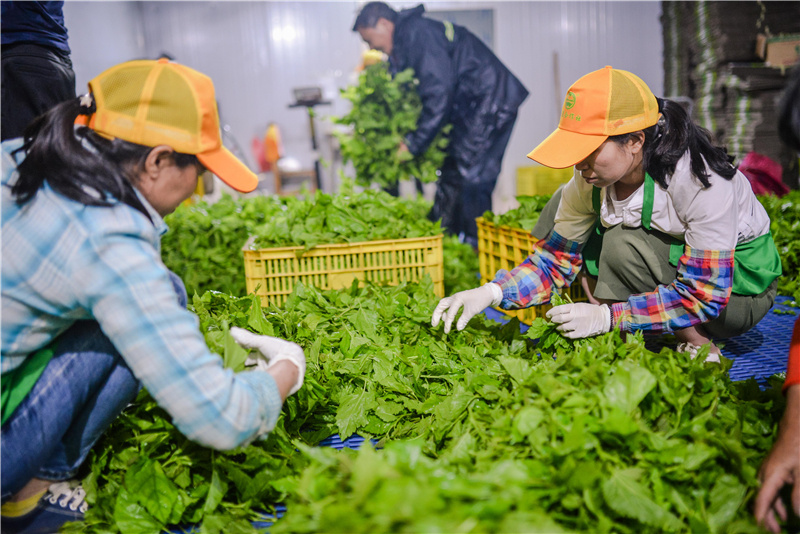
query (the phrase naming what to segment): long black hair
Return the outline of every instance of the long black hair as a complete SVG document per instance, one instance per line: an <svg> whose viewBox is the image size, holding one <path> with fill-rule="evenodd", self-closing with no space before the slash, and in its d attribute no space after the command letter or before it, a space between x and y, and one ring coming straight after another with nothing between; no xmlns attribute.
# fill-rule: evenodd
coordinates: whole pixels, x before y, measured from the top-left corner
<svg viewBox="0 0 800 534"><path fill-rule="evenodd" d="M381 17L394 23L397 21L397 12L384 2L376 1L366 3L359 13L353 25L352 31L355 32L362 28L374 28Z"/></svg>
<svg viewBox="0 0 800 534"><path fill-rule="evenodd" d="M707 130L695 124L681 105L668 99L657 99L662 116L656 124L643 130L645 137L643 148L643 168L663 188L667 187L667 177L673 174L679 160L689 151L692 174L698 178L705 188L710 186L708 168L729 181L737 172L733 163L734 157L728 154L725 148L715 145L711 133ZM623 134L609 138L620 144L624 144L634 134Z"/></svg>
<svg viewBox="0 0 800 534"><path fill-rule="evenodd" d="M17 150L25 153L25 157L18 167L19 176L11 191L19 206L31 200L46 182L54 191L74 201L93 206L110 206L118 202L124 203L150 217L134 189L139 170L143 169L145 160L153 148L117 139L109 140L85 126L75 127L75 119L82 114L89 115L95 111L94 103L89 107L82 106L78 97L59 104L33 121L24 131L24 144ZM175 164L180 168L199 163L195 155L174 153Z"/></svg>

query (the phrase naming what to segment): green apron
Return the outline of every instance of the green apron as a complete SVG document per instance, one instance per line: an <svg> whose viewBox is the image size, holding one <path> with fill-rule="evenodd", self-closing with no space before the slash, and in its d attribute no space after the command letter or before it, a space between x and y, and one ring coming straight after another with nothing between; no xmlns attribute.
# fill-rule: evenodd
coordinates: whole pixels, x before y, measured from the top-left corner
<svg viewBox="0 0 800 534"><path fill-rule="evenodd" d="M748 296L761 294L782 272L780 257L770 232L751 241L736 246L734 253L733 293ZM598 277L598 265L602 243L603 234L605 230L600 221L601 197L601 188L594 186L592 193L592 201L593 207L598 216L595 226L582 250L582 255L587 272L594 277ZM655 183L651 176L645 173L644 194L642 212L642 226L650 232L654 199ZM674 238L670 246L669 263L676 268L685 248L685 242Z"/></svg>
<svg viewBox="0 0 800 534"><path fill-rule="evenodd" d="M2 424L4 425L17 408L24 400L35 384L54 355L55 343L51 344L31 355L18 367L11 371L3 372L0 378L0 406L2 414Z"/></svg>

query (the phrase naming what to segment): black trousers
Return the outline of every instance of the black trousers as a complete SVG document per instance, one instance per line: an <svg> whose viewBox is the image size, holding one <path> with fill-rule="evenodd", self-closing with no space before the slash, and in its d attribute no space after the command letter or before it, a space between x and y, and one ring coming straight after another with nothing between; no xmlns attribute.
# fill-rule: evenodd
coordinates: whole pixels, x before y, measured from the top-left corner
<svg viewBox="0 0 800 534"><path fill-rule="evenodd" d="M492 194L501 168L502 160L516 119L516 115L501 129L496 132L488 149L477 161L475 165L468 169L460 169L455 158L448 155L444 161L438 181L434 202L429 218L434 221L441 219L443 228L446 232L459 236L462 241L477 248L477 226L475 219L482 216L484 212L492 209Z"/></svg>
<svg viewBox="0 0 800 534"><path fill-rule="evenodd" d="M71 61L68 55L54 49L30 43L2 45L2 91L0 105L2 112L0 119L0 133L3 140L22 136L24 130L31 121L57 104L72 98L76 98L75 77Z"/></svg>

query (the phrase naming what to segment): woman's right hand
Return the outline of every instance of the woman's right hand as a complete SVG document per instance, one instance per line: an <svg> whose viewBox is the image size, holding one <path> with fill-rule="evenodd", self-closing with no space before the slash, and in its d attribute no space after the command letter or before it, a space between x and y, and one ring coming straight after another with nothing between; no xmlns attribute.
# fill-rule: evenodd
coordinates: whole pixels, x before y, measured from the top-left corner
<svg viewBox="0 0 800 534"><path fill-rule="evenodd" d="M502 290L498 284L488 283L480 287L473 289L459 292L452 296L441 299L433 313L431 323L432 327L436 327L443 318L445 333L449 333L452 324L459 310L463 307L463 311L457 323L457 330L461 331L465 328L469 320L489 306L497 306L502 300Z"/></svg>
<svg viewBox="0 0 800 534"><path fill-rule="evenodd" d="M257 356L248 358L246 364L255 364L259 369L269 372L277 382L283 399L299 390L303 383L306 366L305 356L301 347L295 343L278 338L264 335L258 335L237 327L231 327L230 332L235 341L244 348L258 350ZM281 384L291 384L291 389L282 388ZM286 364L292 364L295 370L288 368Z"/></svg>

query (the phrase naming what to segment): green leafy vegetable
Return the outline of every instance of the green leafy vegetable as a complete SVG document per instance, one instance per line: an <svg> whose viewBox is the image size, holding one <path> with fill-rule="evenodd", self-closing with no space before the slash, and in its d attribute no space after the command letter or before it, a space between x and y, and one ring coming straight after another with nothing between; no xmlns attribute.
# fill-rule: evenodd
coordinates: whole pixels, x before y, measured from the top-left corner
<svg viewBox="0 0 800 534"><path fill-rule="evenodd" d="M321 244L350 243L368 241L433 236L441 233L440 222L432 222L426 217L430 206L421 196L414 200L397 198L381 190L366 190L357 194L353 190L352 183L345 182L340 193L336 195L329 195L317 190L312 198L304 200L290 198L286 202L285 209L274 215L253 231L255 238L252 249L288 246L302 246L307 250Z"/></svg>
<svg viewBox="0 0 800 534"><path fill-rule="evenodd" d="M259 196L237 200L226 194L215 203L201 202L195 205L182 205L164 219L170 229L162 239L162 259L167 267L181 277L190 297L196 292L200 294L211 289L239 296L246 294L242 249L252 230L261 225L283 209L281 201L274 197Z"/></svg>
<svg viewBox="0 0 800 534"><path fill-rule="evenodd" d="M509 226L515 228L519 228L531 231L535 225L545 205L552 195L534 195L532 196L520 196L516 197L520 205L519 207L508 211L504 214L498 215L490 211L484 212L483 217L487 222L491 222L498 226Z"/></svg>
<svg viewBox="0 0 800 534"><path fill-rule="evenodd" d="M460 242L457 236L445 234L443 238L444 280L444 295L451 295L457 292L475 288L480 283L478 254L470 244Z"/></svg>
<svg viewBox="0 0 800 534"><path fill-rule="evenodd" d="M423 155L414 158L410 153L398 153L398 149L407 134L415 129L422 105L416 90L417 82L412 69L406 69L392 77L388 70L388 63L378 63L367 67L361 73L357 84L342 90L341 95L352 103L351 111L345 115L335 119L335 123L350 126L353 130L348 133L338 133L343 162L353 162L357 183L364 185L372 183L385 187L415 177L423 182L435 182L445 157L445 149L448 143L446 135L451 126L444 127Z"/></svg>
<svg viewBox="0 0 800 534"><path fill-rule="evenodd" d="M782 197L772 195L758 196L758 199L765 208L771 220L770 229L781 259L783 271L782 276L778 278L778 294L794 297L795 301L800 301L800 240L798 236L800 232L800 191L795 190Z"/></svg>
<svg viewBox="0 0 800 534"><path fill-rule="evenodd" d="M192 300L209 346L223 353L229 324L293 340L304 347L309 364L304 387L286 401L279 423L268 439L237 450L214 452L192 443L180 434L145 391L114 424L91 453L84 480L90 506L85 523L67 529L110 532L152 532L179 524L199 524L208 532L254 532L250 523L277 502L285 502L289 511L269 530L276 532L348 531L353 532L420 531L458 532L511 531L536 532L755 531L749 506L758 486L756 469L772 442L784 402L778 386L762 391L753 380L731 384L727 374L730 361L716 366L664 348L658 355L646 349L640 335L605 334L569 348L543 348L521 335L515 320L504 326L475 318L464 331L448 334L429 325L435 301L429 281L392 287L354 286L342 291L323 291L298 285L283 308L254 309L258 300L210 292ZM383 450L337 451L309 447L336 432L378 438Z"/></svg>

